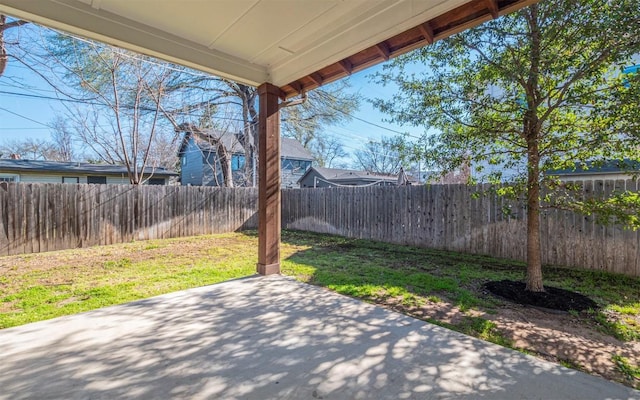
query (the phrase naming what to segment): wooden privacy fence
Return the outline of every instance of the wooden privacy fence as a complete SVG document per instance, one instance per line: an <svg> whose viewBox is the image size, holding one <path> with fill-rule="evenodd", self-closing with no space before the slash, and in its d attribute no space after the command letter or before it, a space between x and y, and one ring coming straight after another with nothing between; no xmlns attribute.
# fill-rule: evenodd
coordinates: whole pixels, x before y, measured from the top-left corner
<svg viewBox="0 0 640 400"><path fill-rule="evenodd" d="M526 256L526 210L523 203L514 202L495 196L472 197L472 193L480 191L483 187L462 185L434 185L428 186L342 188L283 190L283 228L334 234L344 236L478 254L484 254L524 261ZM586 268L640 276L640 231L625 230L618 226L602 226L595 223L594 218L559 210L545 210L542 215L541 222L543 263ZM584 193L599 196L621 189L638 190L637 182L630 180L582 182Z"/></svg>
<svg viewBox="0 0 640 400"><path fill-rule="evenodd" d="M257 228L257 189L237 189L202 187L168 186L42 184L0 183L0 255L8 255L119 243L137 240L179 237L204 234L230 232L238 230Z"/></svg>
<svg viewBox="0 0 640 400"><path fill-rule="evenodd" d="M90 185L0 183L0 255L28 253L108 244L147 239L176 237L225 232L257 228L257 189L168 186ZM428 186L307 189L287 189L282 192L282 228L335 234L350 237L525 260L526 244L525 205L494 196L471 197L481 188L462 185L434 185ZM544 211L541 221L543 257L544 264L574 266L640 276L640 231L625 230L618 226L602 226L595 223L594 218L557 210ZM599 195L622 189L639 190L637 181L584 181L584 193Z"/></svg>

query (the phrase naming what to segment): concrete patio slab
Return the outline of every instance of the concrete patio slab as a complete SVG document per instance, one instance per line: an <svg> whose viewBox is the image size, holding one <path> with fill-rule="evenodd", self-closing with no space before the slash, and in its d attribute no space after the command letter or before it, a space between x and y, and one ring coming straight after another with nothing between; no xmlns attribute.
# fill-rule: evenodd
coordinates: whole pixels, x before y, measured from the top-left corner
<svg viewBox="0 0 640 400"><path fill-rule="evenodd" d="M131 303L0 331L0 399L113 399L117 398L262 399L640 399L640 392L605 380L549 363L368 304L284 277L250 278L179 292Z"/></svg>

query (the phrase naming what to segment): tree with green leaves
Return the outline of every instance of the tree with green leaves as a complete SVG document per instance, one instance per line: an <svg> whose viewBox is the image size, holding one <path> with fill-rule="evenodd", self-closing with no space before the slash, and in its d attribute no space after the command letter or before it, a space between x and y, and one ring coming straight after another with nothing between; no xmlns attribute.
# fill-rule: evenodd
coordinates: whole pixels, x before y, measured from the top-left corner
<svg viewBox="0 0 640 400"><path fill-rule="evenodd" d="M633 212L615 207L625 202L581 201L566 195L573 188L560 182L550 172L557 169L594 165L611 160L638 160L638 114L637 79L620 77L620 67L633 63L633 55L640 53L640 17L637 0L575 0L562 2L544 1L443 40L394 60L374 77L380 83L397 85L398 92L390 101L376 100L375 105L395 122L436 129L439 133L425 136L419 145L427 160L449 172L470 160L475 179L497 183L510 170L509 186L502 189L502 193L525 197L527 209L527 258L526 291L543 292L539 222L541 208L556 205L589 213L595 211L604 216L615 216L618 222L633 224ZM627 206L634 206L633 195L627 194Z"/></svg>

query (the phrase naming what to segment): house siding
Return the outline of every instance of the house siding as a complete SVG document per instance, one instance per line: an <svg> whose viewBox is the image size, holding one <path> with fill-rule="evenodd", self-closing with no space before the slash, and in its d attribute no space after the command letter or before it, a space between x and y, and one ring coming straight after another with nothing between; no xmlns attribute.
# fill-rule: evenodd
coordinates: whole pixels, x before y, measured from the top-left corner
<svg viewBox="0 0 640 400"><path fill-rule="evenodd" d="M107 184L123 184L127 185L130 184L130 181L128 177L115 177L107 176ZM84 182L85 184L86 182L86 177Z"/></svg>
<svg viewBox="0 0 640 400"><path fill-rule="evenodd" d="M49 175L27 174L22 174L21 172L20 176L19 181L23 183L62 183L62 175Z"/></svg>
<svg viewBox="0 0 640 400"><path fill-rule="evenodd" d="M397 184L395 179L384 179L376 176L364 177L355 176L347 178L343 176L335 178L327 178L322 175L322 173L313 168L299 181L299 188L323 188L341 186L363 186L367 185L384 186L396 186Z"/></svg>
<svg viewBox="0 0 640 400"><path fill-rule="evenodd" d="M16 182L33 183L48 183L52 184L67 183L86 184L90 181L95 184L130 184L129 177L126 166L119 165L96 164L81 162L64 162L41 160L4 159L0 158L0 177L7 179L13 177ZM161 167L144 167L145 178L150 174L155 178L162 179L163 184L167 184L168 178L177 174Z"/></svg>
<svg viewBox="0 0 640 400"><path fill-rule="evenodd" d="M188 185L199 186L203 185L203 156L202 152L193 139L194 138L190 138L182 155L181 164L180 180L182 185Z"/></svg>
<svg viewBox="0 0 640 400"><path fill-rule="evenodd" d="M311 168L312 160L305 160L292 157L282 157L281 162L281 188L299 188L298 180Z"/></svg>
<svg viewBox="0 0 640 400"><path fill-rule="evenodd" d="M301 177L303 173L294 173L292 169L282 170L281 177L281 188L298 188L299 186L297 182Z"/></svg>
<svg viewBox="0 0 640 400"><path fill-rule="evenodd" d="M214 146L209 143L203 138L199 139L186 133L179 154L181 161L181 184L199 186L224 186L224 178L220 161ZM299 179L305 174L301 169L310 168L312 161L311 154L296 141L292 139L283 138L283 146L285 150L282 154L281 161L281 188L297 188ZM253 182L249 181L244 167L244 162L238 161L246 157L237 139L230 143L223 143L229 149L232 165L233 184L237 187L252 186ZM222 136L221 141L229 140L230 136Z"/></svg>
<svg viewBox="0 0 640 400"><path fill-rule="evenodd" d="M1 172L0 175L7 175L18 176L18 182L27 183L63 183L63 177L72 178L70 177L75 177L79 178L79 183L86 184L88 176L106 176L107 180L107 184L118 184L127 185L131 183L127 176L109 176L105 174L101 175L97 173L88 175L84 174L53 174L49 175L39 174L26 174L22 173L18 174ZM167 182L166 178L159 178L164 180L165 185Z"/></svg>
<svg viewBox="0 0 640 400"><path fill-rule="evenodd" d="M25 183L63 183L63 177L68 178L79 178L79 183L87 183L87 179L86 175L80 174L31 174L19 173L20 177L19 181Z"/></svg>
<svg viewBox="0 0 640 400"><path fill-rule="evenodd" d="M304 179L300 181L299 186L301 188L320 188L331 187L335 186L324 181L321 175L314 170L310 171L304 178ZM321 178L317 181L314 187L315 178Z"/></svg>

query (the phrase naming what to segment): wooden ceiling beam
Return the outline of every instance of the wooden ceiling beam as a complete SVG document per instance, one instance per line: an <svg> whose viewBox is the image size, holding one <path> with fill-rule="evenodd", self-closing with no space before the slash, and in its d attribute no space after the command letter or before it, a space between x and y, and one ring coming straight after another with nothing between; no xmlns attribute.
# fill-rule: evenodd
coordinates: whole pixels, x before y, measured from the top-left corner
<svg viewBox="0 0 640 400"><path fill-rule="evenodd" d="M434 33L433 29L430 24L428 20L427 22L424 23L419 25L418 28L422 34L423 38L427 41L428 44L433 44L434 40Z"/></svg>
<svg viewBox="0 0 640 400"><path fill-rule="evenodd" d="M293 89L295 90L296 94L302 94L302 93L304 89L303 85L299 82L301 81L296 81L291 84Z"/></svg>
<svg viewBox="0 0 640 400"><path fill-rule="evenodd" d="M309 77L313 82L319 86L320 86L323 84L324 80L321 75L317 72L315 72L311 74L310 73Z"/></svg>
<svg viewBox="0 0 640 400"><path fill-rule="evenodd" d="M486 6L494 20L495 19L499 17L499 7L497 3L497 0L485 0Z"/></svg>
<svg viewBox="0 0 640 400"><path fill-rule="evenodd" d="M349 59L347 58L344 59L339 61L338 63L339 65L347 75L351 75L351 74L353 71L353 65Z"/></svg>
<svg viewBox="0 0 640 400"><path fill-rule="evenodd" d="M379 55L383 57L385 61L389 60L391 53L389 48L387 44L383 41L383 42L378 43L375 47L379 54Z"/></svg>

